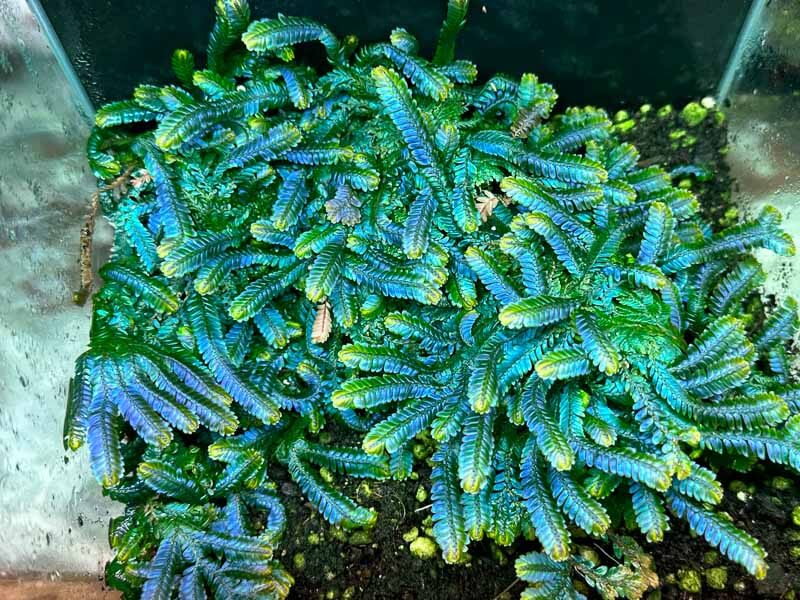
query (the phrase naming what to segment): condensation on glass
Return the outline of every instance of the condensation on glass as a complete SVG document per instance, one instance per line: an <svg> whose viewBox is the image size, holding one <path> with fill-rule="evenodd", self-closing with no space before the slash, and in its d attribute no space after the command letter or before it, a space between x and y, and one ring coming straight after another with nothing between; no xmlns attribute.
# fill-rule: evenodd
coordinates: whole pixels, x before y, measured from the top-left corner
<svg viewBox="0 0 800 600"><path fill-rule="evenodd" d="M38 572L98 573L109 556L106 534L109 516L119 509L101 496L84 452L67 455L60 443L67 386L75 357L84 349L88 337L89 309L72 304L71 294L79 279L77 267L79 233L94 185L83 154L89 123L79 96L69 82L47 40L44 29L24 0L0 0L0 572L19 574Z"/></svg>
<svg viewBox="0 0 800 600"><path fill-rule="evenodd" d="M800 3L796 0L755 0L719 89L720 99L731 105L727 110L730 125L728 161L737 183L733 197L745 214L752 216L765 204L776 206L784 216L784 227L800 247ZM800 298L800 252L793 257L782 258L765 251L759 255L768 273L766 290L780 297L788 295Z"/></svg>

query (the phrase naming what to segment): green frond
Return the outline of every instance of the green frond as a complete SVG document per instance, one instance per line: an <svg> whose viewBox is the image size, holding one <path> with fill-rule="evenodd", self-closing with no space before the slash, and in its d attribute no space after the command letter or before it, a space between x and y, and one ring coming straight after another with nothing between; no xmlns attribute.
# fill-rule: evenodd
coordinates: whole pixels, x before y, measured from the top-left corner
<svg viewBox="0 0 800 600"><path fill-rule="evenodd" d="M723 360L716 364L710 365L702 371L697 371L691 376L684 379L681 383L685 390L700 398L721 395L730 390L738 387L750 376L750 361L737 357Z"/></svg>
<svg viewBox="0 0 800 600"><path fill-rule="evenodd" d="M520 480L521 484L520 491L538 538L548 555L555 560L562 561L568 557L570 552L570 535L567 525L552 493L546 477L546 471L538 455L536 445L531 436L523 451L523 459L521 465Z"/></svg>
<svg viewBox="0 0 800 600"><path fill-rule="evenodd" d="M741 565L752 575L757 578L762 579L766 576L767 569L766 554L753 537L737 528L727 519L687 499L676 494L671 494L668 498L671 510L680 518L687 520L693 532L704 537L712 545L719 548L721 552L733 561Z"/></svg>
<svg viewBox="0 0 800 600"><path fill-rule="evenodd" d="M154 121L160 117L158 113L143 107L135 101L123 100L107 104L100 108L95 115L95 124L101 128L108 128L120 125L150 121Z"/></svg>
<svg viewBox="0 0 800 600"><path fill-rule="evenodd" d="M521 594L522 600L579 600L585 596L574 590L570 573L570 566L568 562L559 562L546 555L536 552L530 552L519 557L515 563L515 568L518 578L532 585Z"/></svg>
<svg viewBox="0 0 800 600"><path fill-rule="evenodd" d="M181 243L170 248L161 265L161 271L168 277L180 277L201 268L214 258L241 241L242 236L238 234L227 232L215 233L201 234L187 238Z"/></svg>
<svg viewBox="0 0 800 600"><path fill-rule="evenodd" d="M469 0L448 0L446 17L442 24L438 39L433 62L438 65L444 65L452 62L454 58L456 41L457 36L459 32L463 27L466 21L466 17L469 4Z"/></svg>
<svg viewBox="0 0 800 600"><path fill-rule="evenodd" d="M535 437L536 441L536 447L557 471L568 471L573 467L575 460L575 455L564 432L561 428L552 408L549 404L546 397L546 388L534 377L530 377L526 383L521 396L521 406L526 424Z"/></svg>
<svg viewBox="0 0 800 600"><path fill-rule="evenodd" d="M392 455L399 452L401 448L418 434L426 429L433 420L442 402L437 399L429 398L418 400L412 400L401 407L387 418L374 425L365 436L362 444L365 451L371 454L379 454L385 450Z"/></svg>
<svg viewBox="0 0 800 600"><path fill-rule="evenodd" d="M403 401L415 398L438 398L441 389L436 385L423 380L404 375L386 375L359 378L346 381L332 395L331 400L334 406L339 409L356 408L373 408L384 404Z"/></svg>
<svg viewBox="0 0 800 600"><path fill-rule="evenodd" d="M288 102L288 94L284 87L272 82L266 82L253 85L243 91L234 91L208 103L197 103L187 104L173 111L161 121L156 131L156 142L159 148L165 151L177 149L201 136L214 126L227 120L251 117L264 109L280 107Z"/></svg>
<svg viewBox="0 0 800 600"><path fill-rule="evenodd" d="M762 351L770 346L770 345L790 339L798 329L798 307L797 302L794 298L788 297L779 308L772 313L762 327L753 341L756 349Z"/></svg>
<svg viewBox="0 0 800 600"><path fill-rule="evenodd" d="M117 282L134 290L148 305L162 312L173 313L179 309L179 302L177 297L168 285L157 279L149 277L145 273L134 270L119 264L109 263L100 269L100 274L104 280Z"/></svg>
<svg viewBox="0 0 800 600"><path fill-rule="evenodd" d="M575 318L577 330L581 336L581 343L584 350L596 367L607 375L613 375L619 370L622 359L619 352L607 335L598 325L591 313L587 312L578 312Z"/></svg>
<svg viewBox="0 0 800 600"><path fill-rule="evenodd" d="M741 321L731 316L723 316L709 323L706 328L688 348L686 358L677 363L673 369L677 372L685 372L691 369L708 366L715 363L748 344L743 325Z"/></svg>
<svg viewBox="0 0 800 600"><path fill-rule="evenodd" d="M490 410L484 414L471 414L466 417L463 428L463 436L459 452L458 463L458 472L462 489L467 493L476 493L489 484L492 468L492 458L495 444L494 425L496 414L494 410Z"/></svg>
<svg viewBox="0 0 800 600"><path fill-rule="evenodd" d="M344 247L332 244L327 246L318 254L309 271L306 281L306 296L312 301L317 303L330 296L341 274L345 258Z"/></svg>
<svg viewBox="0 0 800 600"><path fill-rule="evenodd" d="M562 349L549 352L542 357L535 365L537 375L543 379L568 379L586 375L589 371L589 358L583 350L579 349Z"/></svg>
<svg viewBox="0 0 800 600"><path fill-rule="evenodd" d="M420 92L440 102L446 99L453 85L445 75L435 68L423 58L406 53L401 49L389 44L375 44L365 49L365 55L371 55L384 56L392 62L394 66L405 75Z"/></svg>
<svg viewBox="0 0 800 600"><path fill-rule="evenodd" d="M539 327L556 323L565 319L581 305L577 299L555 297L542 295L512 302L503 307L499 314L499 318L502 325L512 328L531 327Z"/></svg>
<svg viewBox="0 0 800 600"><path fill-rule="evenodd" d="M240 38L250 21L250 8L247 0L217 0L215 7L216 20L209 38L207 53L209 67L212 71L221 72L225 70L225 54Z"/></svg>
<svg viewBox="0 0 800 600"><path fill-rule="evenodd" d="M480 224L480 218L475 206L475 197L474 184L477 174L477 170L468 148L461 148L456 154L453 164L453 190L450 196L451 209L456 223L460 229L466 233L471 233L477 230Z"/></svg>
<svg viewBox="0 0 800 600"><path fill-rule="evenodd" d="M495 337L486 342L474 359L467 384L467 397L474 412L484 414L500 403L501 395L500 383L496 367L501 349L500 345L502 340Z"/></svg>
<svg viewBox="0 0 800 600"><path fill-rule="evenodd" d="M683 495L687 496L706 504L715 505L719 504L723 497L723 490L722 486L716 479L715 473L707 469L696 464L691 464L689 474L685 478L677 479L673 482L673 488Z"/></svg>
<svg viewBox="0 0 800 600"><path fill-rule="evenodd" d="M431 436L438 442L442 443L447 441L454 437L460 430L467 415L472 412L468 402L462 399L458 396L452 396L444 401L444 407L438 411L431 425Z"/></svg>
<svg viewBox="0 0 800 600"><path fill-rule="evenodd" d="M610 518L602 505L588 494L585 490L573 477L569 472L560 472L550 468L548 477L554 498L556 503L566 515L582 529L588 533L594 535L601 536L607 531L611 524Z"/></svg>
<svg viewBox="0 0 800 600"><path fill-rule="evenodd" d="M490 253L470 245L464 254L464 259L472 271L501 304L506 304L518 301L520 297L513 283L502 271L499 264Z"/></svg>
<svg viewBox="0 0 800 600"><path fill-rule="evenodd" d="M457 563L465 556L469 539L466 534L465 521L461 504L461 491L459 486L458 465L458 457L455 449L446 443L441 445L433 458L433 469L431 475L432 486L431 493L434 537L442 550L444 560L448 563Z"/></svg>
<svg viewBox="0 0 800 600"><path fill-rule="evenodd" d="M339 360L347 366L363 371L393 373L404 375L415 375L426 370L426 366L416 360L401 348L397 348L381 345L374 345L359 343L343 345L338 354Z"/></svg>
<svg viewBox="0 0 800 600"><path fill-rule="evenodd" d="M714 288L709 302L712 312L717 315L730 314L747 296L764 283L766 276L758 262L754 259L748 257L734 267Z"/></svg>
<svg viewBox="0 0 800 600"><path fill-rule="evenodd" d="M192 85L192 76L195 66L194 57L190 51L183 49L176 49L173 53L171 59L171 68L182 85L189 87Z"/></svg>
<svg viewBox="0 0 800 600"><path fill-rule="evenodd" d="M653 202L650 206L644 229L644 233L637 260L641 264L651 264L656 263L669 247L675 226L675 221L669 207L661 202Z"/></svg>
<svg viewBox="0 0 800 600"><path fill-rule="evenodd" d="M195 480L180 471L168 462L159 460L151 460L139 464L137 471L138 475L147 486L160 493L182 501L192 501L201 498L204 492Z"/></svg>
<svg viewBox="0 0 800 600"><path fill-rule="evenodd" d="M240 321L252 318L266 306L267 302L278 295L300 278L305 271L305 263L295 262L255 281L250 284L232 300L228 312L233 319Z"/></svg>
<svg viewBox="0 0 800 600"><path fill-rule="evenodd" d="M432 224L437 205L434 196L426 191L418 195L410 206L403 233L403 250L409 258L418 259L427 251Z"/></svg>
<svg viewBox="0 0 800 600"><path fill-rule="evenodd" d="M536 211L525 215L524 224L545 240L565 269L574 276L581 276L581 252L572 242L565 231L544 212Z"/></svg>
<svg viewBox="0 0 800 600"><path fill-rule="evenodd" d="M385 457L365 453L358 449L350 448L337 448L303 442L295 442L294 451L304 460L326 468L333 472L360 478L385 479L390 477L389 465Z"/></svg>
<svg viewBox="0 0 800 600"><path fill-rule="evenodd" d="M332 61L337 63L340 58L341 48L339 41L328 28L310 19L298 17L285 16L280 14L276 18L259 20L251 23L242 36L242 41L249 51L260 52L277 51L301 43L313 41L318 41L322 43Z"/></svg>
<svg viewBox="0 0 800 600"><path fill-rule="evenodd" d="M443 192L443 178L430 133L406 84L395 71L380 66L372 69L372 78L376 86L376 90L384 109L403 139L414 162L419 166L432 190L434 198Z"/></svg>

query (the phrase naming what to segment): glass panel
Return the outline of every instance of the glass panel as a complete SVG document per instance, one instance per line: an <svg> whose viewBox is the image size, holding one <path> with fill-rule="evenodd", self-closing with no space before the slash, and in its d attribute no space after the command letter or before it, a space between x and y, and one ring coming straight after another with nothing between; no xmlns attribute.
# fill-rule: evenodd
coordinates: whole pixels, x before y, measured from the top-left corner
<svg viewBox="0 0 800 600"><path fill-rule="evenodd" d="M86 451L66 456L60 442L67 387L74 360L88 340L89 310L72 303L72 292L78 285L79 234L95 183L85 163L84 148L88 127L78 99L59 65L43 30L24 0L0 1L0 97L2 109L0 124L0 366L0 571L16 573L41 572L98 573L109 556L106 539L108 517L118 509L102 497L89 469ZM95 261L105 260L110 235L105 229L105 241Z"/></svg>
<svg viewBox="0 0 800 600"><path fill-rule="evenodd" d="M776 206L784 215L786 231L800 244L800 4L795 0L776 0L768 3L760 0L740 43L742 50L739 61L730 64L732 91L729 97L730 140L729 163L738 185L734 198L747 214L754 214L765 204ZM781 258L765 251L761 257L768 272L767 291L774 294L800 296L800 256Z"/></svg>
<svg viewBox="0 0 800 600"><path fill-rule="evenodd" d="M459 56L477 62L482 74L536 72L542 80L555 85L564 101L570 104L592 103L613 109L648 102L658 103L688 101L714 92L751 0L675 0L668 2L643 2L639 0L585 0L569 2L562 0L472 1L467 24L459 42ZM212 2L185 0L143 0L135 2L109 2L105 0L41 0L94 102L128 97L136 83L170 81L169 58L174 47L184 47L202 56L212 23ZM419 38L425 51L431 52L447 2L427 0L252 0L253 14L260 18L280 13L312 17L329 25L338 34L356 33L364 41L384 41L393 27L403 26Z"/></svg>

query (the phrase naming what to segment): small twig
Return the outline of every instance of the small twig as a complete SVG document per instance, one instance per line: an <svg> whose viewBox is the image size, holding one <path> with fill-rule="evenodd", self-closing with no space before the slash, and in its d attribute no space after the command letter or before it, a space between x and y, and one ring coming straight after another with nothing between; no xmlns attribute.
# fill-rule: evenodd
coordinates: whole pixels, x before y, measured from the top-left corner
<svg viewBox="0 0 800 600"><path fill-rule="evenodd" d="M517 578L510 584L493 598L492 600L497 600L504 594L509 591L516 585L523 580L519 579L521 578Z"/></svg>
<svg viewBox="0 0 800 600"><path fill-rule="evenodd" d="M596 542L594 542L594 545L606 556L618 565L622 564L614 557L614 556L610 554L601 546Z"/></svg>
<svg viewBox="0 0 800 600"><path fill-rule="evenodd" d="M417 512L420 512L431 508L432 507L432 503L420 507L414 510L415 514Z"/></svg>
<svg viewBox="0 0 800 600"><path fill-rule="evenodd" d="M93 283L92 261L93 239L101 194L105 192L123 190L127 187L128 180L135 167L131 166L121 175L115 179L111 183L96 190L91 197L89 211L80 232L80 287L78 291L73 292L73 301L81 306L85 303L92 291Z"/></svg>

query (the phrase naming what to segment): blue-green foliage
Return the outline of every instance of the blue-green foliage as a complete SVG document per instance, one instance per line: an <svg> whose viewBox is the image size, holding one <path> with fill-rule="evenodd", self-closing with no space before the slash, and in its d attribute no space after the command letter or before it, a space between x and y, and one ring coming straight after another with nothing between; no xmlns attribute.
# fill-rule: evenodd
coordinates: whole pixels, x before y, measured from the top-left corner
<svg viewBox="0 0 800 600"><path fill-rule="evenodd" d="M794 251L774 209L766 208L756 220L718 231L702 220L693 194L672 187L670 175L657 166L640 167L637 149L616 139L606 113L591 106L552 116L556 92L529 73L517 81L501 75L475 86L476 67L454 59L455 34L462 26L468 3L451 0L434 61L424 58L410 33L395 29L389 42L360 49L310 19L280 16L251 23L245 0L218 0L207 69L194 71L192 56L182 50L172 60L182 87L139 86L132 99L103 107L89 142L90 165L102 180L132 169L137 178L124 198L103 198L104 208L118 226L113 260L101 271L106 283L95 297L90 349L78 359L68 407L64 441L73 450L87 440L95 476L130 507L113 528L113 581L153 598L181 597L283 597L291 580L271 558L281 514L265 467L280 460L313 505L332 523L353 526L373 524L376 515L327 484L318 469L358 477L403 477L411 471L410 441L427 431L437 445L431 478L434 534L448 563L464 559L470 540L488 536L502 545L534 532L545 552L523 556L517 565L531 598L577 598L569 580L574 570L600 591L638 597L652 582L642 554L615 534L614 516L626 508L649 541L662 540L673 514L758 577L767 567L757 542L714 511L723 494L707 459L713 453L729 453L800 468L800 401L788 369L787 345L798 324L793 299L763 316L753 297L764 276L751 250ZM612 569L572 556L570 523L593 536L613 536L625 561ZM362 450L323 447L307 438L333 420L365 431ZM295 59L295 44L322 42L331 65L321 76Z"/></svg>

